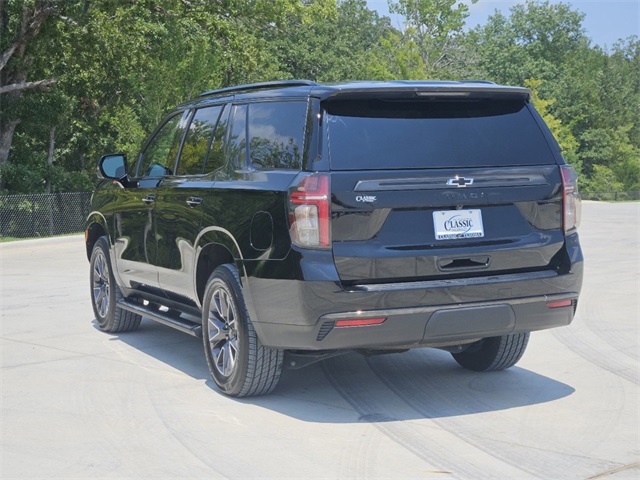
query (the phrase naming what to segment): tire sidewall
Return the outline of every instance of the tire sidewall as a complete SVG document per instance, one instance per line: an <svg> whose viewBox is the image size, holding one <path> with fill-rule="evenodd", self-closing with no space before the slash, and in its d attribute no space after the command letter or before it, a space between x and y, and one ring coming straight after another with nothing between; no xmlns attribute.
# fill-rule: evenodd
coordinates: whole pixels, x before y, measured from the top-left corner
<svg viewBox="0 0 640 480"><path fill-rule="evenodd" d="M495 361L499 348L501 337L490 337L482 340L476 345L472 345L468 350L461 353L457 358L461 359L465 368L476 371L485 371L489 369Z"/></svg>
<svg viewBox="0 0 640 480"><path fill-rule="evenodd" d="M102 237L96 241L92 253L90 263L90 290L92 306L96 320L100 328L104 330L109 328L114 321L116 297L116 286L109 254L108 244L106 237ZM93 292L95 263L101 252L104 256L108 270L109 288L109 305L107 311L104 316L100 315L96 306Z"/></svg>
<svg viewBox="0 0 640 480"><path fill-rule="evenodd" d="M481 372L503 370L516 364L520 359L524 353L528 343L529 337L529 332L522 332L514 334L509 334L498 337L488 337L475 344L471 345L468 349L459 353L452 353L455 360L462 366L467 369Z"/></svg>
<svg viewBox="0 0 640 480"><path fill-rule="evenodd" d="M240 288L235 275L230 269L235 267L224 265L215 270L208 280L204 295L202 320L204 349L210 373L216 384L221 390L230 395L238 395L244 386L248 369L249 351L250 347L249 338L248 317ZM237 318L236 322L238 334L238 351L235 368L232 374L228 377L223 376L217 369L212 354L209 339L209 333L208 318L214 291L220 288L226 290L234 304Z"/></svg>

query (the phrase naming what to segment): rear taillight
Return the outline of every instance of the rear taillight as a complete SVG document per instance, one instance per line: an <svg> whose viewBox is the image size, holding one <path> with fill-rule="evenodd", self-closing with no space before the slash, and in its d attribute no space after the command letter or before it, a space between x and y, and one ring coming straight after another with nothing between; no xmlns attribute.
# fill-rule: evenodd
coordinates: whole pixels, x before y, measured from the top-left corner
<svg viewBox="0 0 640 480"><path fill-rule="evenodd" d="M560 166L562 176L563 188L563 226L565 233L573 233L578 227L580 223L581 213L581 199L578 191L577 178L577 174L574 168L567 165Z"/></svg>
<svg viewBox="0 0 640 480"><path fill-rule="evenodd" d="M313 173L315 174L304 174L289 192L289 219L291 239L296 246L311 248L330 248L330 201L329 176L325 174Z"/></svg>

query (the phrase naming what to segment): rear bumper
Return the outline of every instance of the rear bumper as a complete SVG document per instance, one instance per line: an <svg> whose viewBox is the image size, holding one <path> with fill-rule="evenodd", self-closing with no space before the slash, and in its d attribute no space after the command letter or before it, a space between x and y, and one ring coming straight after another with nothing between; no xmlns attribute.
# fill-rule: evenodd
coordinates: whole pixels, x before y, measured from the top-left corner
<svg viewBox="0 0 640 480"><path fill-rule="evenodd" d="M340 283L329 252L292 252L285 260L277 262L260 262L256 270L250 263L245 264L247 274L243 279L246 303L260 341L269 347L296 350L324 350L366 348L440 346L464 343L482 338L520 332L529 332L571 324L581 288L583 260L577 238L568 249L572 271L562 274L550 271L449 280L354 286L347 290ZM387 318L381 325L342 328L335 323L342 319L381 318ZM546 303L571 299L570 305L550 309ZM291 278L282 280L282 272L288 272Z"/></svg>
<svg viewBox="0 0 640 480"><path fill-rule="evenodd" d="M344 312L323 315L314 326L283 324L269 324L254 322L258 334L264 344L276 348L307 350L323 350L365 348L411 348L423 346L444 346L478 340L482 338L521 332L528 332L562 326L570 324L573 318L578 294L570 294L512 299L503 301L453 305ZM387 318L381 325L355 327L341 327L336 323L343 319ZM570 306L549 309L546 303L565 299L573 300Z"/></svg>

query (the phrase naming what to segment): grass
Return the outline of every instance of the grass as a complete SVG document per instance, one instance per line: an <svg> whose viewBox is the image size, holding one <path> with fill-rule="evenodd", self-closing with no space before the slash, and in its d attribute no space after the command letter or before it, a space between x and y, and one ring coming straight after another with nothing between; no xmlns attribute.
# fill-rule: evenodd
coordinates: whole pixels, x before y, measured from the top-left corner
<svg viewBox="0 0 640 480"><path fill-rule="evenodd" d="M4 236L0 236L0 243L4 243L17 241L34 239L45 238L50 238L63 237L74 236L82 234L82 232L76 232L74 233L70 233L58 235L43 237L18 237Z"/></svg>

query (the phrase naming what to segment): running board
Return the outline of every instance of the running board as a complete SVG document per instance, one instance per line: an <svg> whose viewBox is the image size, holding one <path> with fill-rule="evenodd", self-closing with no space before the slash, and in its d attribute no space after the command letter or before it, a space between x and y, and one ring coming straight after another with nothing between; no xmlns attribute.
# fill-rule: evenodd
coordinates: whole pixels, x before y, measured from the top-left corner
<svg viewBox="0 0 640 480"><path fill-rule="evenodd" d="M130 302L125 299L121 299L117 301L118 307L123 309L140 315L151 320L173 328L193 336L200 338L202 338L202 327L199 322L195 323L165 312L149 309L142 305ZM195 321L197 319L193 317Z"/></svg>

